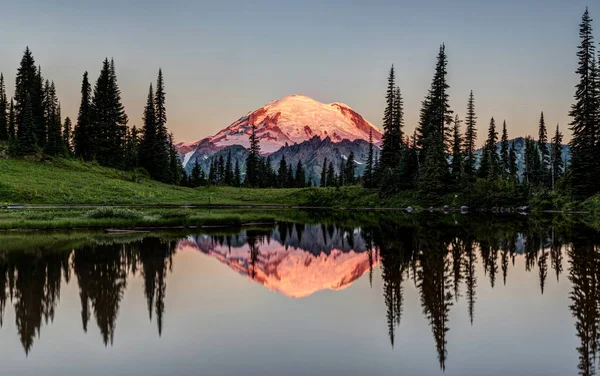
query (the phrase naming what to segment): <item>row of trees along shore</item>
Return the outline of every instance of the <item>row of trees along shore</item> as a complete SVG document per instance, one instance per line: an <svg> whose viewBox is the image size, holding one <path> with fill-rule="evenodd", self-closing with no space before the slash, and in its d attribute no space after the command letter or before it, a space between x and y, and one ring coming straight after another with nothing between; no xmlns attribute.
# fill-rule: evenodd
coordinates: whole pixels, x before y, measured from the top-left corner
<svg viewBox="0 0 600 376"><path fill-rule="evenodd" d="M167 131L166 100L162 71L159 69L155 92L151 84L144 112L144 128L128 127L128 118L121 100L121 94L118 84L114 60L105 59L93 89L87 71L83 74L79 112L74 125L68 116L62 121L60 104L55 83L43 77L41 67L36 65L31 49L26 48L17 72L13 99L8 100L4 76L0 74L0 141L8 142L10 155L21 157L34 156L42 153L52 156L77 157L85 161L94 161L103 166L127 170L138 170L161 182L178 184L182 181L183 171L173 144L173 136Z"/></svg>
<svg viewBox="0 0 600 376"><path fill-rule="evenodd" d="M53 156L68 156L96 162L103 166L138 171L162 182L189 186L224 185L262 188L271 187L287 188L319 185L323 187L360 184L367 188L376 189L384 196L408 190L416 192L424 201L440 202L449 194L461 192L484 197L493 192L507 199L524 198L542 192L558 191L578 199L584 199L600 192L600 154L600 77L592 30L592 20L586 7L579 29L580 43L577 54L579 82L576 86L575 101L570 111L572 136L571 145L572 158L568 167L562 157L562 136L558 124L550 140L543 112L540 117L538 136L525 138L522 172L520 176L514 142L509 142L506 121L500 123L491 117L483 150L477 155L477 117L473 91L468 97L464 120L449 107L448 60L445 44L440 46L431 85L420 109L418 124L412 136L404 133L404 113L402 93L396 82L396 72L393 65L389 72L383 123L383 136L380 150L374 146L371 134L364 174L357 178L354 154L340 161L324 160L320 182L308 178L301 160L294 166L282 159L279 166L273 166L269 157L262 157L255 125L251 129L245 175L238 161L233 161L230 154L214 159L208 172L195 163L188 175L182 167L173 143L173 136L167 130L166 98L163 75L160 69L155 86L150 85L143 116L143 128L129 127L118 84L114 60L105 59L94 87L90 83L87 71L83 74L80 109L74 126L69 116L62 121L60 104L54 83L43 77L41 67L36 65L32 52L26 48L16 76L14 96L8 101L4 76L0 74L0 141L8 142L10 155L22 157L42 153Z"/></svg>
<svg viewBox="0 0 600 376"><path fill-rule="evenodd" d="M562 152L563 137L558 125L550 140L543 111L539 121L539 131L536 139L528 136L525 140L522 177L519 173L514 142L509 142L506 121L500 127L494 118L490 118L487 136L480 157L476 157L475 148L477 137L477 119L473 91L469 94L464 121L450 109L447 76L448 61L445 45L440 46L434 74L430 88L422 103L418 125L413 135L409 137L403 133L404 123L403 101L400 89L396 84L396 75L393 65L389 73L383 125L384 131L379 161L373 159L373 144L371 140L368 160L363 177L363 186L370 188L377 188L385 195L405 190L414 190L427 201L437 202L447 194L460 191L484 194L488 192L503 192L512 197L526 196L536 192L560 190L581 200L598 193L600 189L600 180L595 177L600 175L600 78L593 40L591 18L587 8L580 24L580 45L577 53L579 64L576 72L580 79L576 87L575 100L570 112L572 120L570 125L573 135L571 143L572 159L568 167L563 159Z"/></svg>

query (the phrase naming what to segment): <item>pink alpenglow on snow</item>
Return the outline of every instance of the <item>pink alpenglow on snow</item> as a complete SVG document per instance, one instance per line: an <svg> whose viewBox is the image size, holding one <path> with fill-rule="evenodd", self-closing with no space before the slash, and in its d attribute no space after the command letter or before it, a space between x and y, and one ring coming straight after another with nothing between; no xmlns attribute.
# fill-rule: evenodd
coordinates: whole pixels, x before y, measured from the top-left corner
<svg viewBox="0 0 600 376"><path fill-rule="evenodd" d="M351 141L358 139L368 140L370 131L372 130L374 143L380 142L382 134L378 129L350 107L342 103L323 104L313 99L303 95L292 95L273 101L263 107L249 113L208 139L217 146L222 147L233 145L249 146L249 139L252 124L256 126L262 152L268 154L276 151L287 143L289 145L302 142L318 136L322 139L330 137L333 142L337 142L347 139ZM199 142L188 144L191 148ZM185 154L180 148L180 153Z"/></svg>
<svg viewBox="0 0 600 376"><path fill-rule="evenodd" d="M206 243L201 244L193 240L182 240L178 245L178 250L199 250L217 259L238 273L262 285L272 291L294 298L304 298L322 290L341 290L348 287L377 264L378 260L369 259L369 252L342 251L336 248L327 253L323 252L317 255L299 248L283 245L277 242L265 243L260 244L256 259L252 261L250 245L245 244L240 247L230 248L226 245L220 245L207 239Z"/></svg>

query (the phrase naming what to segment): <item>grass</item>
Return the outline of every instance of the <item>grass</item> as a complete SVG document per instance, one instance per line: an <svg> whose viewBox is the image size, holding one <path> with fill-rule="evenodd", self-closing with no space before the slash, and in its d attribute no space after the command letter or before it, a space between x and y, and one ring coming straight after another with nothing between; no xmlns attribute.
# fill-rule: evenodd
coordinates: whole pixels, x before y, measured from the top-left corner
<svg viewBox="0 0 600 376"><path fill-rule="evenodd" d="M356 207L404 207L415 204L412 194L408 193L384 200L380 199L376 191L364 189L358 186L335 188L273 189L255 189L224 187L206 187L194 189L164 184L145 178L141 178L133 173L106 168L93 164L71 159L55 158L46 158L40 161L31 161L15 159L0 159L0 204L55 205L105 205L158 206L181 205L214 206L267 206Z"/></svg>

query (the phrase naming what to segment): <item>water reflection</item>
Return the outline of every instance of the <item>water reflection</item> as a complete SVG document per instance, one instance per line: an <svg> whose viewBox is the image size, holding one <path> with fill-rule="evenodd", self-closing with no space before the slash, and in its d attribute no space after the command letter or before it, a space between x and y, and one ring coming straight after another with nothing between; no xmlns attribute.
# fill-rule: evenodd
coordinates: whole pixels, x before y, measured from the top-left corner
<svg viewBox="0 0 600 376"><path fill-rule="evenodd" d="M600 353L600 237L597 231L581 224L574 225L545 219L506 220L483 218L473 221L450 217L426 216L417 220L391 217L358 225L281 223L273 227L243 229L239 231L194 234L141 234L126 238L99 234L80 236L43 236L37 243L28 235L15 239L4 235L0 248L0 327L8 325L3 319L11 304L14 309L15 327L25 354L30 354L44 326L53 324L61 298L61 287L76 283L79 295L82 331L87 332L91 321L97 326L105 346L114 345L119 312L130 281L137 278L142 281L148 319L155 322L159 337L165 324L167 284L177 253L202 254L223 264L236 273L269 290L310 304L309 297L321 291L346 289L363 276L369 280L373 293L381 294L385 309L379 320L386 323L390 347L396 346L402 329L413 324L402 319L406 308L418 306L431 331L440 371L453 366L448 335L452 330L451 314L467 315L471 326L477 326L478 289L503 289L519 267L536 278L540 297L547 292L549 281L569 285L570 309L578 342L578 370L581 375L595 375L596 360ZM380 268L381 283L373 283L374 271ZM417 299L405 299L408 289L414 289ZM566 269L568 279L561 278ZM465 311L453 311L466 306Z"/></svg>

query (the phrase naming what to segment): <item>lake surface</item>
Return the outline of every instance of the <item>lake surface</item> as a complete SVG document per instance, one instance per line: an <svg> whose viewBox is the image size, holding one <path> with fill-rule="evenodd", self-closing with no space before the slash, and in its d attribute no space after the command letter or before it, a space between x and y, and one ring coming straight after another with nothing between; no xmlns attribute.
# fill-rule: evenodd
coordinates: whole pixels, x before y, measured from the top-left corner
<svg viewBox="0 0 600 376"><path fill-rule="evenodd" d="M100 232L11 232L0 234L0 375L471 375L594 375L600 340L600 237L597 231L573 218L479 217L456 215L367 214L338 219L319 216L307 223L282 223L272 226L113 235Z"/></svg>

